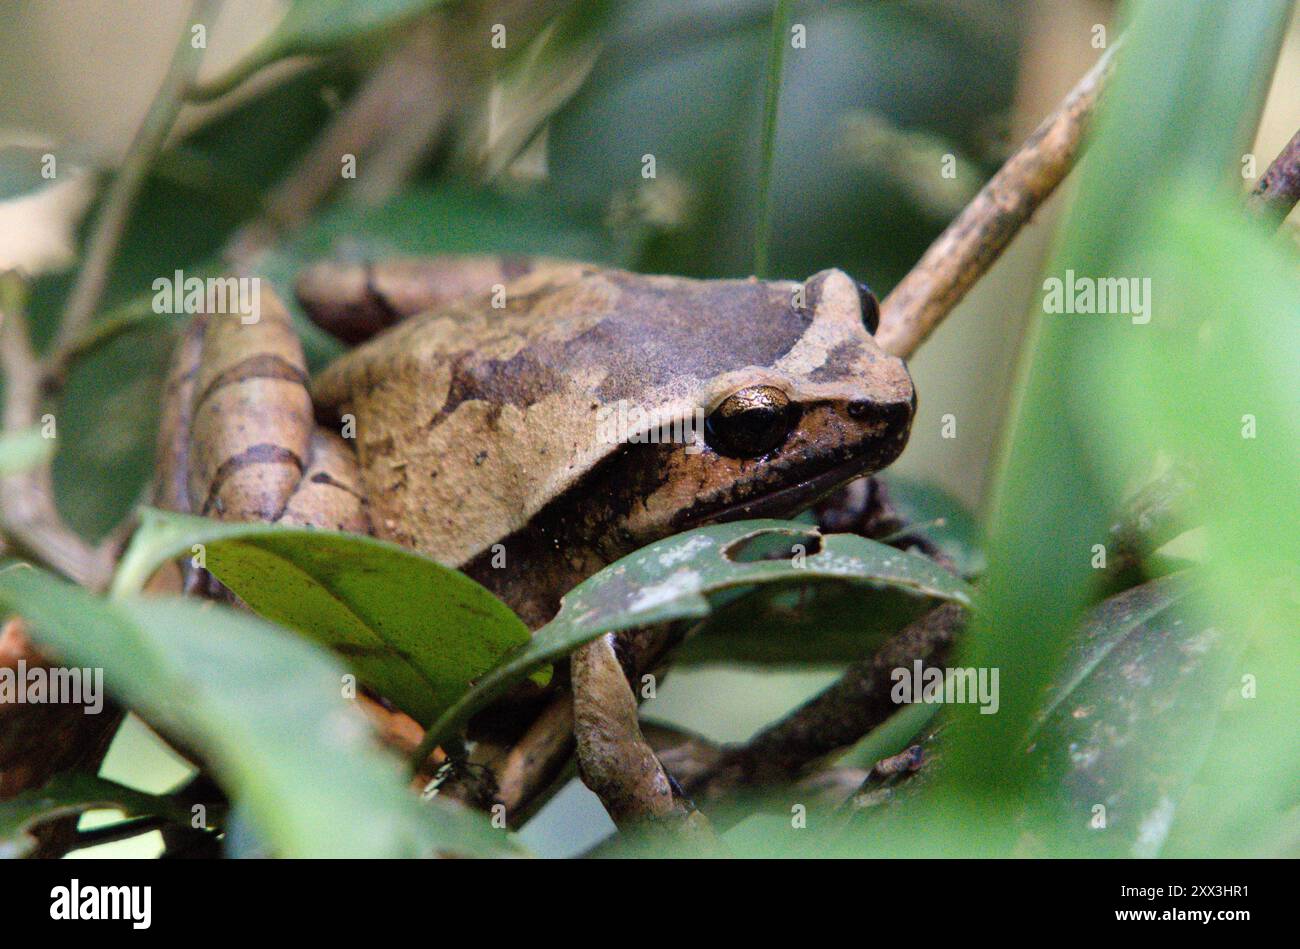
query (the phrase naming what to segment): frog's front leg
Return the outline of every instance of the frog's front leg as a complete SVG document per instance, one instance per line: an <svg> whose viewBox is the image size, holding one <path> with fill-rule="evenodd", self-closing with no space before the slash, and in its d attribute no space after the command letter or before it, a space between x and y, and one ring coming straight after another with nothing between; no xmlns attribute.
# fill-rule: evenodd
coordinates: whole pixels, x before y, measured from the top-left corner
<svg viewBox="0 0 1300 949"><path fill-rule="evenodd" d="M707 825L674 782L644 738L640 728L637 702L616 653L614 634L605 634L579 648L572 654L573 722L580 776L588 788L597 794L618 827L633 826L646 821L683 821L703 837L708 837Z"/></svg>

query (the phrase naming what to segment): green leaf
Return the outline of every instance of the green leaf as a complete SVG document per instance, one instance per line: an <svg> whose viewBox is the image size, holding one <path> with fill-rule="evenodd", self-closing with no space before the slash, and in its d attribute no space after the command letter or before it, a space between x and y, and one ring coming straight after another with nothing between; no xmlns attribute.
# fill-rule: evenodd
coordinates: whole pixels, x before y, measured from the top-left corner
<svg viewBox="0 0 1300 949"><path fill-rule="evenodd" d="M1056 333L1072 338L1072 360L1060 377L1063 396L1043 411L1057 415L1088 454L1079 462L1107 484L1123 484L1134 463L1154 451L1197 472L1188 507L1192 521L1203 525L1208 616L1241 650L1252 693L1219 718L1206 763L1178 810L1165 854L1187 856L1241 856L1274 853L1294 831L1300 764L1293 724L1300 713L1300 696L1289 677L1300 664L1300 611L1293 593L1300 554L1300 499L1290 478L1300 426L1297 422L1296 258L1293 250L1267 237L1240 205L1240 169L1274 62L1289 3L1265 1L1235 5L1230 18L1214 3L1149 3L1141 9L1085 164L1056 275L1066 267L1090 276L1142 277L1149 282L1150 320L1140 324L1123 317L1056 317Z"/></svg>
<svg viewBox="0 0 1300 949"><path fill-rule="evenodd" d="M683 645L674 660L678 664L721 662L771 665L830 664L855 661L872 653L884 641L933 605L935 600L890 585L868 590L856 583L823 580L809 584L786 583L749 592L730 602L714 604L713 612Z"/></svg>
<svg viewBox="0 0 1300 949"><path fill-rule="evenodd" d="M11 434L0 435L0 477L27 470L40 464L52 455L55 447L55 440L45 438L38 427Z"/></svg>
<svg viewBox="0 0 1300 949"><path fill-rule="evenodd" d="M1239 643L1188 606L1193 587L1185 575L1158 579L1109 599L1088 617L1049 693L1030 744L1029 763L1040 791L1030 797L1031 828L1038 840L1021 844L1053 855L1126 856L1159 856L1182 799L1206 756L1226 693Z"/></svg>
<svg viewBox="0 0 1300 949"><path fill-rule="evenodd" d="M102 600L33 568L22 566L0 572L0 606L27 619L33 640L73 665L104 669L111 693L204 758L228 793L246 807L259 835L277 855L293 857L408 857L447 853L490 854L509 850L508 840L476 817L438 799L423 807L405 787L398 762L374 743L362 713L343 696L343 670L315 646L256 617L218 605L171 599Z"/></svg>
<svg viewBox="0 0 1300 949"><path fill-rule="evenodd" d="M563 598L558 615L483 679L430 729L423 744L427 750L452 737L474 712L484 707L533 670L567 655L570 651L604 633L677 620L701 618L713 611L712 599L749 585L851 580L912 595L922 603L935 599L969 604L970 587L929 560L852 534L823 535L802 524L771 520L737 521L693 530L650 545L619 560L577 586Z"/></svg>
<svg viewBox="0 0 1300 949"><path fill-rule="evenodd" d="M35 842L31 835L32 830L44 823L98 809L120 810L125 818L156 815L165 817L174 822L188 826L191 817L188 809L167 797L149 794L88 774L69 773L57 775L43 788L26 791L0 804L0 859L25 856Z"/></svg>
<svg viewBox="0 0 1300 949"><path fill-rule="evenodd" d="M1224 716L1190 802L1179 808L1170 851L1190 856L1246 856L1276 853L1295 825L1296 786L1300 786L1300 756L1293 724L1300 715L1300 697L1291 680L1300 663L1300 604L1294 596L1300 559L1300 500L1291 477L1300 426L1295 407L1300 400L1295 371L1300 355L1295 330L1300 294L1295 255L1244 219L1238 206L1189 189L1157 207L1124 250L1128 272L1149 273L1157 302L1150 325L1136 327L1124 346L1110 350L1106 378L1136 381L1101 407L1097 423L1116 432L1099 450L1099 460L1113 472L1142 445L1158 445L1169 458L1198 472L1186 501L1192 522L1202 526L1210 617L1245 650L1242 669L1257 694Z"/></svg>
<svg viewBox="0 0 1300 949"><path fill-rule="evenodd" d="M273 31L231 68L211 81L202 83L188 91L187 98L198 101L213 99L229 92L260 69L278 60L292 56L325 54L343 46L357 43L374 34L397 26L443 4L447 0L294 0Z"/></svg>
<svg viewBox="0 0 1300 949"><path fill-rule="evenodd" d="M481 180L494 181L520 156L558 109L581 88L599 57L605 37L609 35L608 22L617 5L611 0L570 0L560 14L550 19L536 36L519 43L513 36L504 53L507 61L494 69L494 105L490 115L479 116L479 129L461 142L461 149L474 157Z"/></svg>
<svg viewBox="0 0 1300 949"><path fill-rule="evenodd" d="M530 638L526 625L505 605L475 581L416 552L372 538L336 532L262 524L236 524L148 509L120 567L114 591L131 593L164 562L205 547L206 567L258 614L293 629L339 653L362 680L424 725L434 720L469 689L469 684Z"/></svg>
<svg viewBox="0 0 1300 949"><path fill-rule="evenodd" d="M1067 315L1051 313L1041 304L1034 329L993 496L988 558L975 617L958 661L963 666L1000 669L1004 687L999 715L982 716L970 707L957 712L971 727L970 740L952 745L952 778L968 793L982 796L990 815L1023 793L1024 761L1018 750L1032 724L1035 707L1096 589L1099 573L1092 568L1093 544L1104 544L1127 477L1150 458L1152 445L1136 445L1123 437L1134 415L1097 424L1108 403L1125 398L1116 387L1142 388L1149 375L1137 370L1112 374L1121 354L1151 329L1123 314ZM1209 0L1153 0L1133 5L1132 22L1096 126L1096 140L1082 164L1077 195L1048 275L1063 281L1072 273L1090 279L1141 277L1151 272L1129 268L1122 246L1140 232L1160 197L1185 184L1205 198L1236 173L1275 58L1288 4L1271 0L1239 5L1231 18ZM1124 443L1128 449L1120 467L1100 463L1107 445ZM1181 405L1185 418L1196 418L1205 389ZM1003 853L1014 841L989 839Z"/></svg>
<svg viewBox="0 0 1300 949"><path fill-rule="evenodd" d="M88 354L76 364L61 392L56 411L59 437L52 465L56 500L61 513L75 530L91 538L102 537L130 513L148 482L153 468L158 417L164 396L165 377L175 336L171 325L153 322L136 325Z"/></svg>

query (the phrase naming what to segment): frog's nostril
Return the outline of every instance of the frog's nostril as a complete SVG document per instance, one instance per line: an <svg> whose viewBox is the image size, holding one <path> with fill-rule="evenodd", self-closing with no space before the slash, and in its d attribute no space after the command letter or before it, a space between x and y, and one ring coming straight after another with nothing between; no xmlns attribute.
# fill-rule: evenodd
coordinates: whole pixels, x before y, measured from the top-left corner
<svg viewBox="0 0 1300 949"><path fill-rule="evenodd" d="M873 412L873 403L868 400L854 400L849 402L847 409L848 414L851 418L860 419L867 417Z"/></svg>

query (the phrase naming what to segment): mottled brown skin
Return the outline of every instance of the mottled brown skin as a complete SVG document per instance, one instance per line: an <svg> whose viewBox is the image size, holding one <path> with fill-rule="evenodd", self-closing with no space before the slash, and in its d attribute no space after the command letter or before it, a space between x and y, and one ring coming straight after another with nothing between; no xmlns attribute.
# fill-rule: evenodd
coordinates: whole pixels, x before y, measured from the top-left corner
<svg viewBox="0 0 1300 949"><path fill-rule="evenodd" d="M722 519L791 515L845 482L888 465L904 448L916 402L904 363L881 352L864 326L860 288L841 271L824 271L805 282L703 281L640 275L563 262L476 258L372 265L323 265L303 275L298 296L319 322L349 340L384 330L325 370L308 391L302 351L285 309L265 293L261 322L249 325L215 315L200 320L182 347L170 387L177 403L163 431L159 494L164 503L223 519L296 523L376 534L461 569L495 592L535 629L554 616L563 593L617 558L668 534ZM612 637L581 647L573 657L573 697L554 700L500 765L495 794L514 811L535 779L563 762L576 734L581 774L621 824L650 820L694 827L692 812L644 740ZM709 416L707 438L667 444L636 427L612 441L601 417L619 407L655 413L655 425ZM356 453L334 432L354 433Z"/></svg>
<svg viewBox="0 0 1300 949"><path fill-rule="evenodd" d="M318 414L331 421L354 416L358 457L374 532L464 570L509 602L534 627L550 619L562 594L605 564L657 538L719 519L789 515L841 483L891 463L905 445L915 400L903 362L880 352L863 325L858 287L840 271L824 271L806 282L710 281L644 276L581 265L547 263L504 285L504 308L493 308L491 290L409 319L343 357L317 379L311 389ZM694 454L679 444L605 444L598 436L600 411L622 401L672 417L691 417L697 406L707 414L738 389L771 385L787 394L798 418L785 442L759 458L729 458L708 447Z"/></svg>

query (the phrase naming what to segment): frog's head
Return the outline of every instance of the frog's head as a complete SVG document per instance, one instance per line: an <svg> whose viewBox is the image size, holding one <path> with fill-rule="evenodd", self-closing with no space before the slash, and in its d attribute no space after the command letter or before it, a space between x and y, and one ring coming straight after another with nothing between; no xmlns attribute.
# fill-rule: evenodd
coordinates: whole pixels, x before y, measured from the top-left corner
<svg viewBox="0 0 1300 949"><path fill-rule="evenodd" d="M495 296L474 297L410 318L339 360L316 379L312 391L318 411L357 418L357 449L369 496L371 522L382 535L464 568L539 623L553 614L557 596L602 566L648 542L701 524L737 518L792 515L837 486L892 463L906 443L916 402L905 364L880 350L872 336L878 311L872 295L839 270L824 271L802 283L651 276L570 264L544 267L511 281L501 308ZM494 569L498 543L524 571Z"/></svg>
<svg viewBox="0 0 1300 949"><path fill-rule="evenodd" d="M694 419L703 423L692 445L640 445L630 449L658 449L642 492L645 503L629 513L628 525L637 536L661 535L713 522L745 518L790 516L846 482L892 464L905 447L917 401L911 379L902 360L884 353L873 340L879 309L871 292L837 269L816 274L804 283L753 283L751 334L737 324L734 307L721 319L697 310L697 328L714 351L734 351L728 360L714 360L719 371L707 379L701 377L693 395ZM775 333L778 326L786 342L773 348L767 365L754 358L750 340Z"/></svg>

